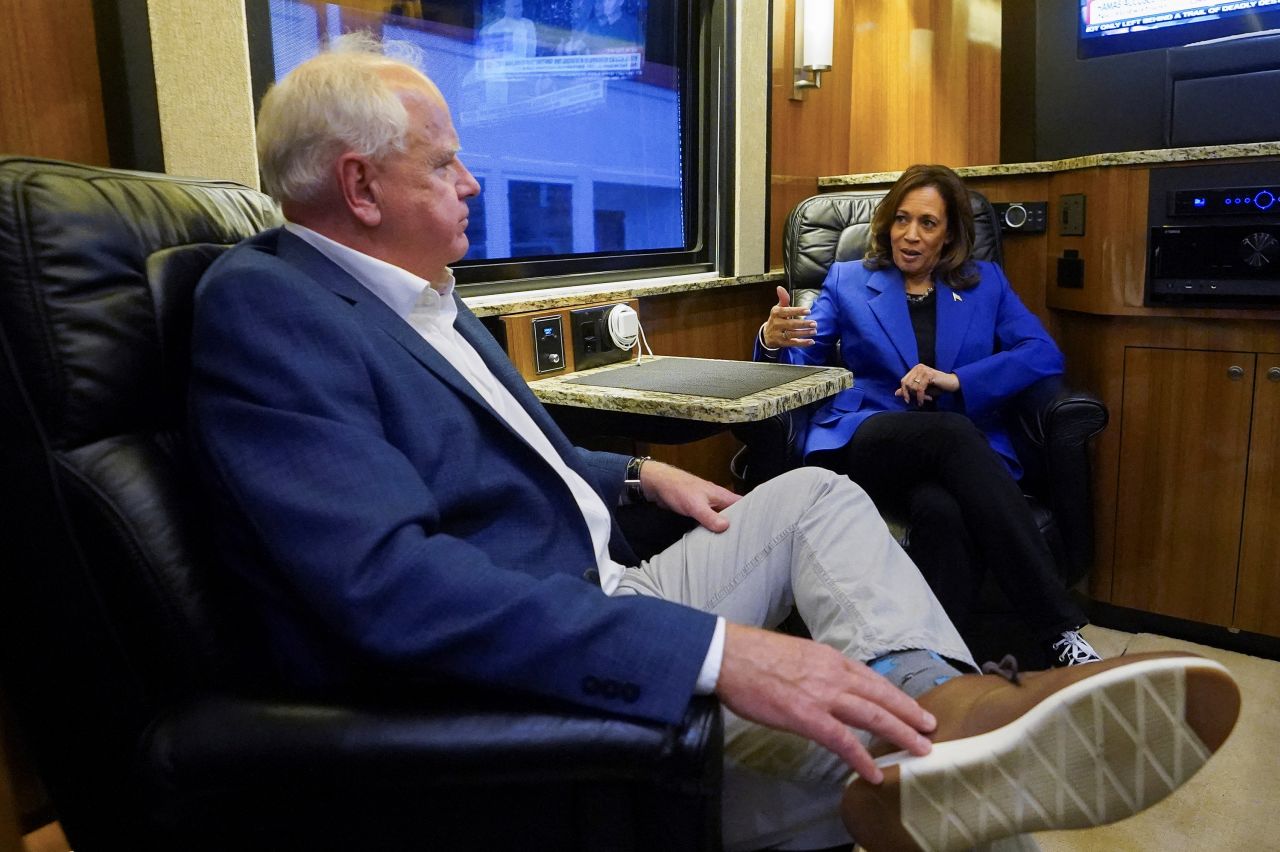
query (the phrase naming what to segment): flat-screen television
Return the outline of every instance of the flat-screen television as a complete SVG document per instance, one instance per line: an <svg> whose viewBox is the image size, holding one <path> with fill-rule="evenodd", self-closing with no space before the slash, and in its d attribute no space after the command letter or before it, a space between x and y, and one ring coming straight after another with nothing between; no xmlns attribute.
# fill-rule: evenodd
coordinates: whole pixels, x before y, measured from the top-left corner
<svg viewBox="0 0 1280 852"><path fill-rule="evenodd" d="M1126 52L1178 46L1216 39L1257 33L1280 28L1280 0L1236 0L1232 2L1204 2L1200 0L1080 0L1077 56L1083 59Z"/></svg>

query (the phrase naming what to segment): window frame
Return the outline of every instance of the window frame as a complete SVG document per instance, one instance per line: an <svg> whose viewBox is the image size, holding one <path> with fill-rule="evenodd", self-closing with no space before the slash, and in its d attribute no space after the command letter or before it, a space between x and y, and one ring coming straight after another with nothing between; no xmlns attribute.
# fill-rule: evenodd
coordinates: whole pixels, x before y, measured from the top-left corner
<svg viewBox="0 0 1280 852"><path fill-rule="evenodd" d="M459 294L466 297L648 278L725 271L730 262L733 173L732 41L728 38L727 5L721 0L676 0L677 15L684 15L679 25L686 34L683 59L691 80L680 109L688 116L681 128L683 203L688 249L600 252L548 257L466 260L453 264ZM274 77L269 0L245 0L246 18L255 113Z"/></svg>

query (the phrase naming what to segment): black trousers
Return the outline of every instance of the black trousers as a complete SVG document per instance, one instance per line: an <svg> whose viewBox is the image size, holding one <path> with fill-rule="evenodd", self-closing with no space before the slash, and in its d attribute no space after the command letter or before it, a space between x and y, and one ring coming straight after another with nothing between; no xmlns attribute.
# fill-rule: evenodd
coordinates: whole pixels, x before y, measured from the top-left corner
<svg viewBox="0 0 1280 852"><path fill-rule="evenodd" d="M965 415L949 412L906 411L878 413L862 423L844 448L811 454L806 461L845 474L865 489L880 510L906 518L910 526L910 555L959 630L971 624L977 593L988 569L1037 639L1055 638L1064 630L1077 628L1088 621L1079 606L1070 598L1057 573L1051 553L1019 487L982 432Z"/></svg>

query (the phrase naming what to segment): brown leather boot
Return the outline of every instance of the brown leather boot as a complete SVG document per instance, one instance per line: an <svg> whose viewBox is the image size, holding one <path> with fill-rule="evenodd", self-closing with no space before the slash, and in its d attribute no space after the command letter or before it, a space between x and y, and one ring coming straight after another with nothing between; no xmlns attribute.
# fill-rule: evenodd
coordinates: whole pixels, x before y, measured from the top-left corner
<svg viewBox="0 0 1280 852"><path fill-rule="evenodd" d="M842 817L853 838L868 852L891 850L958 850L1014 834L1100 825L1128 817L1165 797L1198 770L1229 735L1239 713L1240 691L1224 665L1190 654L1163 653L1126 656L1079 666L1009 677L997 674L957 676L923 695L919 702L939 720L931 754L915 758L901 751L878 760L886 778L877 786L854 777L843 796Z"/></svg>

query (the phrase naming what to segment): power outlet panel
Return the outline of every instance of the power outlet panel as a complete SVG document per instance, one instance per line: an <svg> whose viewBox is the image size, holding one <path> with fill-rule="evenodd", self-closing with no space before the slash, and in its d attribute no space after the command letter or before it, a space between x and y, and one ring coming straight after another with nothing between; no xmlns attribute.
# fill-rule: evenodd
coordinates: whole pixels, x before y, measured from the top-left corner
<svg viewBox="0 0 1280 852"><path fill-rule="evenodd" d="M615 306L611 304L571 310L569 316L575 369L581 370L626 360L631 356L631 352L616 345L609 330L608 316Z"/></svg>

